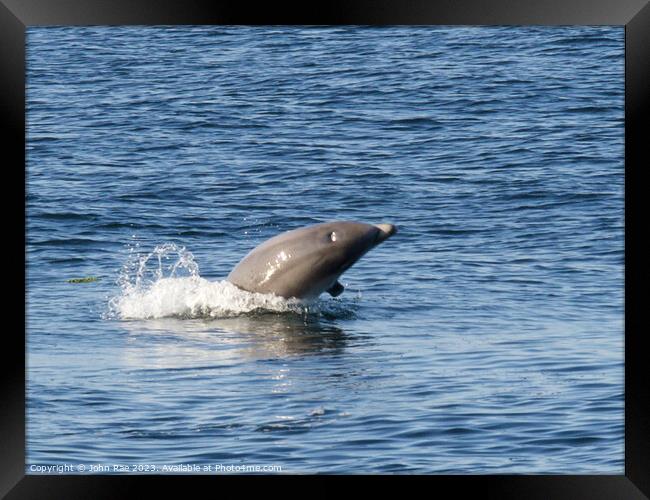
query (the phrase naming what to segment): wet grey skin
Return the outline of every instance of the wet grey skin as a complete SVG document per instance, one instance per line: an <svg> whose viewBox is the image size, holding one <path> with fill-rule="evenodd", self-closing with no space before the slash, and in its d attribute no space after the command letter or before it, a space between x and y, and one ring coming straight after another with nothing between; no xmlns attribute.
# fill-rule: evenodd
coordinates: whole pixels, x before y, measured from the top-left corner
<svg viewBox="0 0 650 500"><path fill-rule="evenodd" d="M260 293L271 293L285 298L314 299L325 291L335 297L343 292L344 288L338 281L339 277L367 252L396 233L397 227L391 224L369 224L358 222L338 221L317 224L289 231L278 235L262 243L244 257L228 276L227 280L243 290Z"/></svg>

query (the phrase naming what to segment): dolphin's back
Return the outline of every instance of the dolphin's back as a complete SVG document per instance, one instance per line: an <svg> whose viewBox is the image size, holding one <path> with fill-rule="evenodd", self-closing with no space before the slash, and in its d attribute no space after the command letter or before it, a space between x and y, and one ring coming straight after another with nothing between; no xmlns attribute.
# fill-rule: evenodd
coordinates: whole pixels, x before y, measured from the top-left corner
<svg viewBox="0 0 650 500"><path fill-rule="evenodd" d="M320 280L313 280L313 275L310 271L314 261L318 259L317 253L318 249L317 241L312 234L315 226L311 226L282 233L262 243L247 254L235 267L226 279L245 291L263 293L273 293L285 297L305 297L313 295L317 292L311 290Z"/></svg>
<svg viewBox="0 0 650 500"><path fill-rule="evenodd" d="M226 279L245 291L261 293L271 293L288 298L292 297L309 299L317 297L326 290L335 297L344 290L337 278L364 254L394 232L393 225L390 234L382 227L358 222L341 221L316 224L282 233L265 241L247 254L235 267Z"/></svg>

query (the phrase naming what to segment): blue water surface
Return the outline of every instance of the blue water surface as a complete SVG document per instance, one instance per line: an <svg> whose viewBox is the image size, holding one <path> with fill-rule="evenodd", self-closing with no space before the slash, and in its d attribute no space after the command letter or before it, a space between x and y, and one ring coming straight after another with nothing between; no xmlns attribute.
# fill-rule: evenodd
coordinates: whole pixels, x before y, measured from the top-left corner
<svg viewBox="0 0 650 500"><path fill-rule="evenodd" d="M280 466L283 473L522 473L623 474L624 27L29 27L27 39L27 473L44 464L115 465L169 465ZM337 299L323 296L319 307L297 312L257 311L223 316L162 314L124 318L111 305L124 294L124 280L135 277L134 262L168 242L183 250L148 260L153 276L190 252L201 278L218 283L252 247L285 230L336 219L396 223L399 233L366 255L342 277L347 290ZM66 280L90 276L100 280L73 284Z"/></svg>

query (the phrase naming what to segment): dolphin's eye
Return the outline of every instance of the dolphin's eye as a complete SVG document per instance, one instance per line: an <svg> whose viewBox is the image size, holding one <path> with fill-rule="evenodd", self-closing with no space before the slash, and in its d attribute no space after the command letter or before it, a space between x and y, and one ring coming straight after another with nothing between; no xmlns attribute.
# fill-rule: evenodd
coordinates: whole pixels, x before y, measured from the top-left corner
<svg viewBox="0 0 650 500"><path fill-rule="evenodd" d="M332 232L329 234L329 238L332 242L336 241L337 237L336 232Z"/></svg>

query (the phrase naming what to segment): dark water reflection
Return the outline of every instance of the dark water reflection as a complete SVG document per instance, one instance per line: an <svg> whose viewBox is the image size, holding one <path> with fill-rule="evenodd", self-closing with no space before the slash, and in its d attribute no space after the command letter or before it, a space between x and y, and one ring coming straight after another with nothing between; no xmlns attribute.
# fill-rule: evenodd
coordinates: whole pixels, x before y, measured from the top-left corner
<svg viewBox="0 0 650 500"><path fill-rule="evenodd" d="M190 342L201 356L210 351L217 357L222 349L227 351L231 356L233 348L237 352L236 356L246 359L282 358L287 356L320 354L335 355L343 351L348 341L348 337L340 327L311 315L267 313L257 313L237 317L206 320L186 320L169 318L143 321L125 321L120 323L120 327L125 329L132 336L147 336L155 345L164 344L166 349L173 350L175 345L184 350Z"/></svg>

